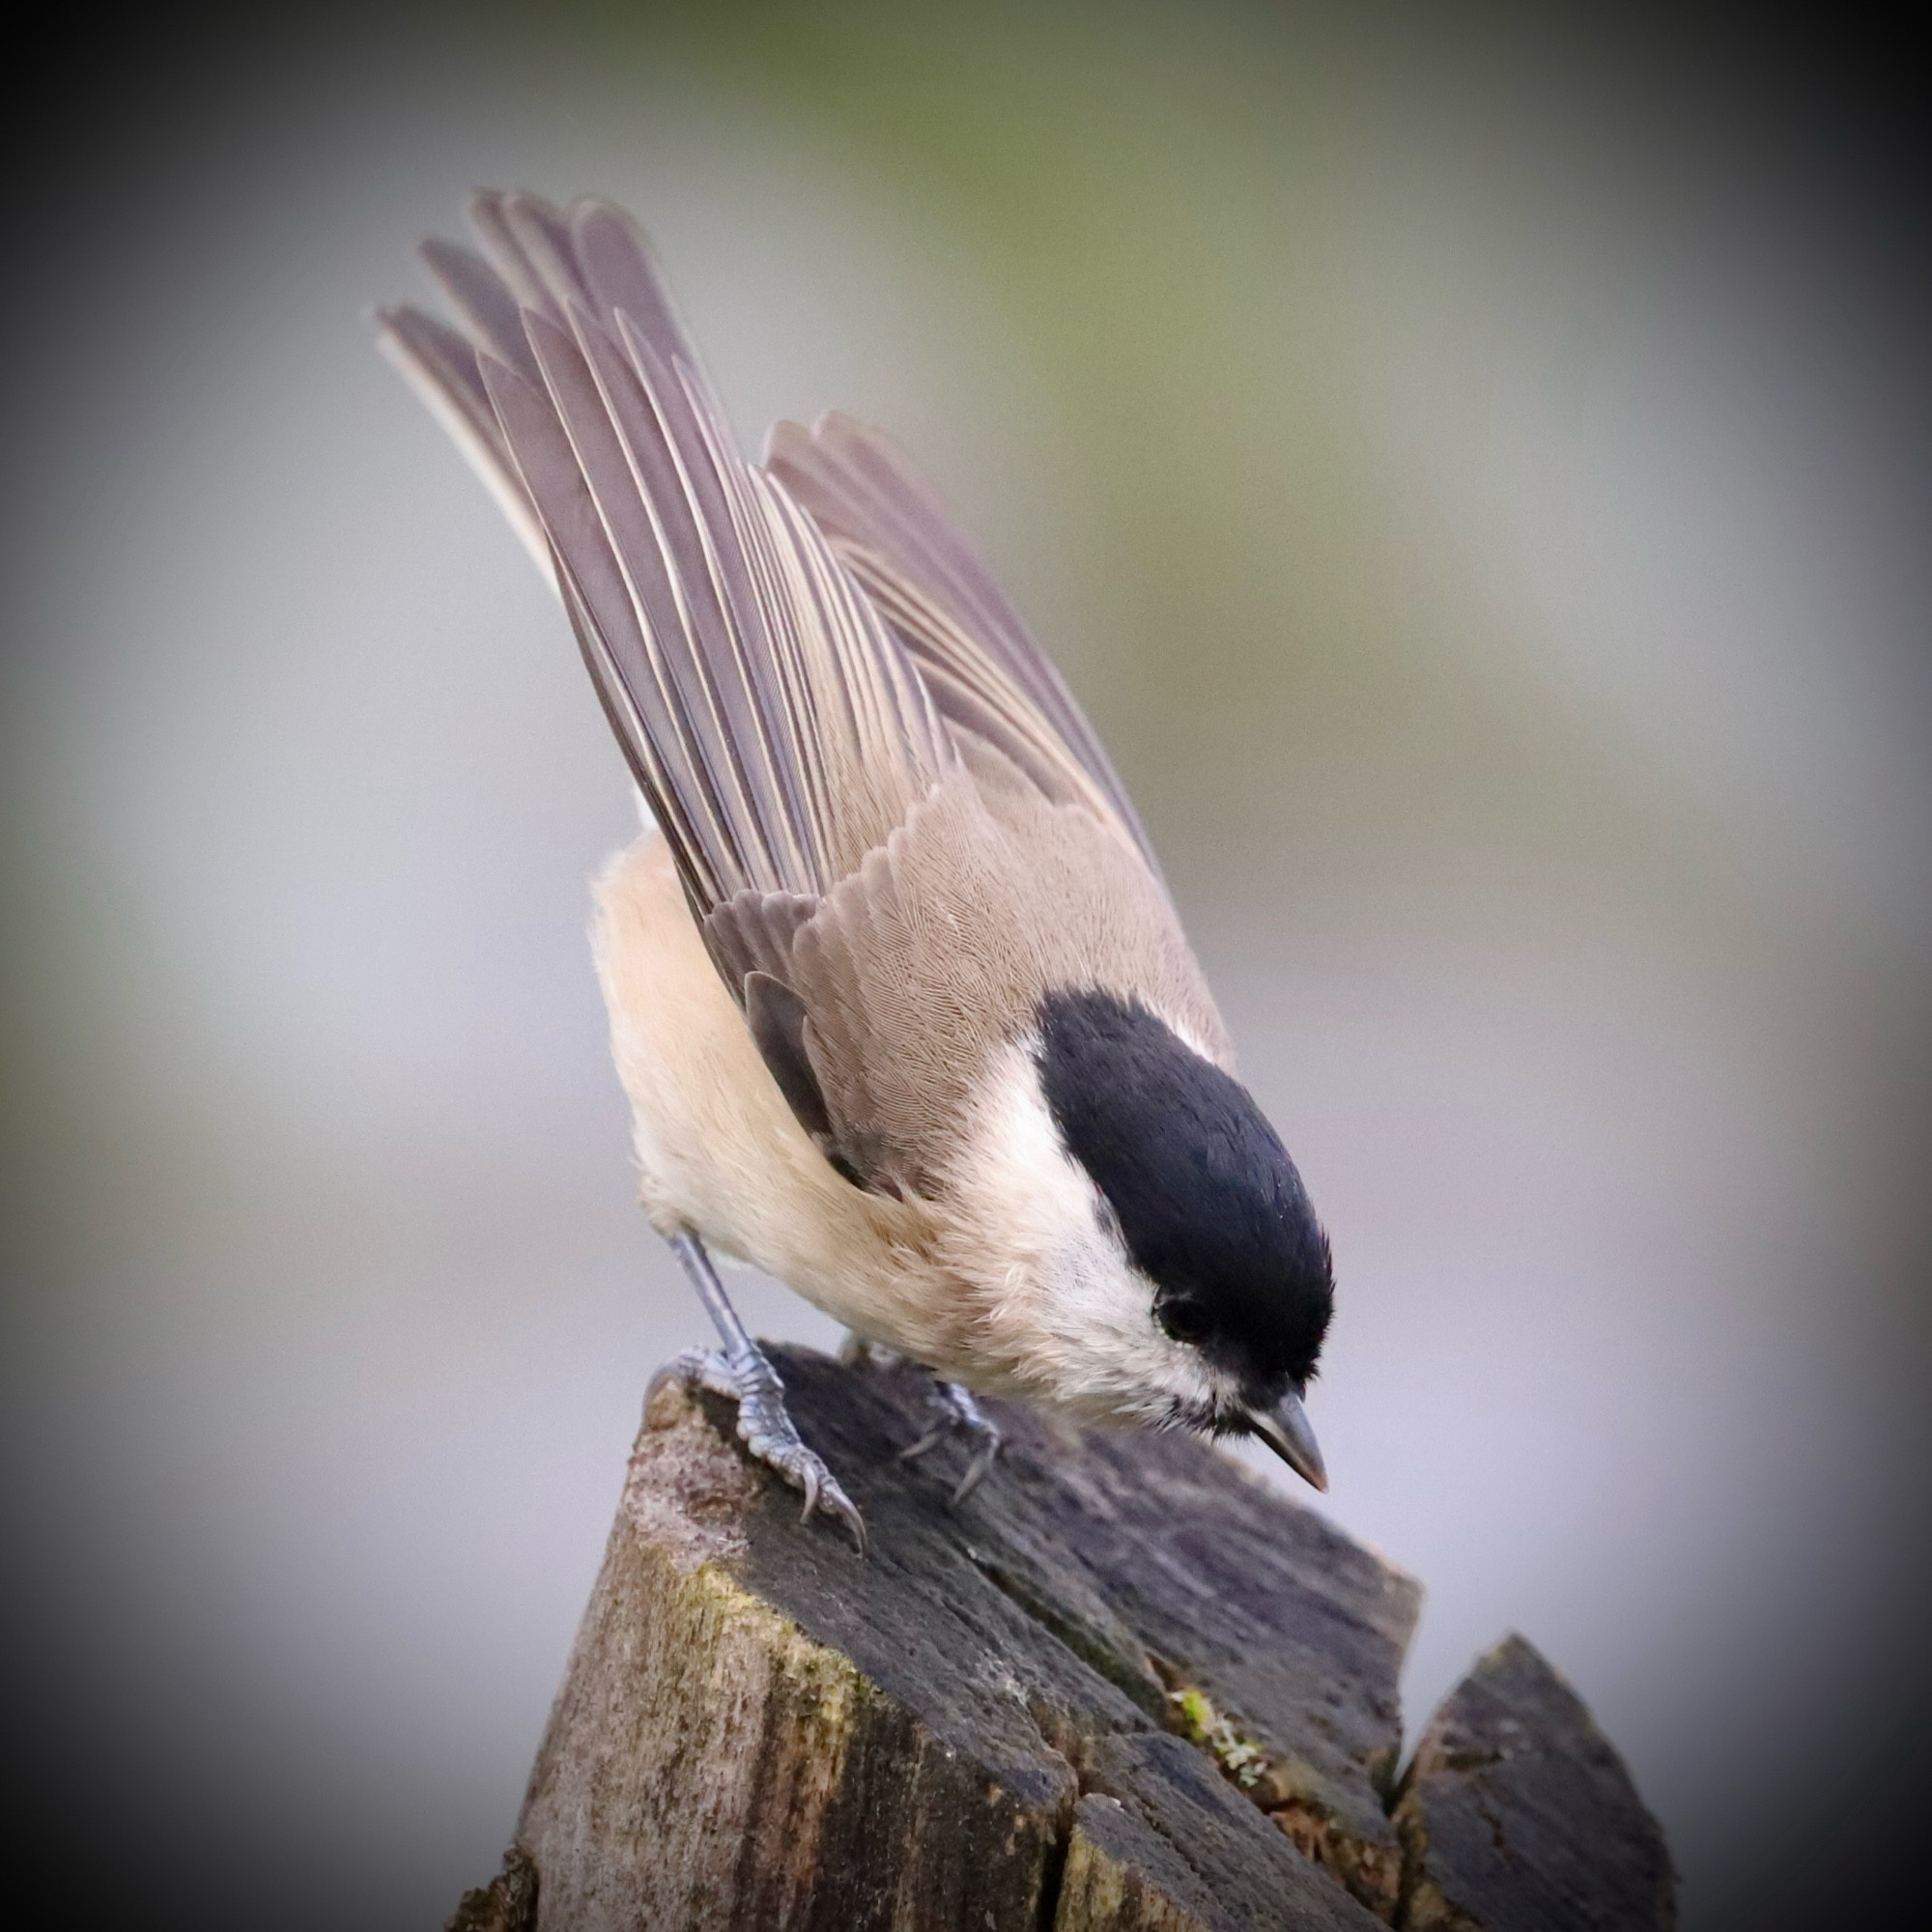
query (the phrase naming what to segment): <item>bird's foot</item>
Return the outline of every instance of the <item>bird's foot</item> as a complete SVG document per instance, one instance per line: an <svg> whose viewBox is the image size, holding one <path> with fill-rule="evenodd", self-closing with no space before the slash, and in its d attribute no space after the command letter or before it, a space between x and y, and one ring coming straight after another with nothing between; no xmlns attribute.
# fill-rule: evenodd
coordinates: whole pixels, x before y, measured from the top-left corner
<svg viewBox="0 0 1932 1932"><path fill-rule="evenodd" d="M953 1433L966 1435L975 1446L966 1471L952 1494L955 1506L964 1500L985 1476L999 1454L1003 1440L1000 1431L980 1409L968 1390L959 1383L935 1380L930 1399L934 1419L924 1435L900 1452L899 1461L917 1460Z"/></svg>
<svg viewBox="0 0 1932 1932"><path fill-rule="evenodd" d="M645 1403L668 1380L676 1379L729 1398L737 1404L737 1434L753 1459L769 1466L805 1494L803 1520L821 1511L840 1520L851 1533L862 1556L867 1547L863 1518L822 1458L803 1441L786 1408L781 1381L765 1353L755 1346L730 1355L717 1350L688 1350L661 1368L652 1379Z"/></svg>

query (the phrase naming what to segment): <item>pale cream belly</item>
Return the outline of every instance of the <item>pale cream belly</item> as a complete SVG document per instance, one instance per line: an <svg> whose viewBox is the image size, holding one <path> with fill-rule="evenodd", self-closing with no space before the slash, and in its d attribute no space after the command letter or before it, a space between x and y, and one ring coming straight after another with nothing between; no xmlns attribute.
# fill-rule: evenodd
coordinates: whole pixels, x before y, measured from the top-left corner
<svg viewBox="0 0 1932 1932"><path fill-rule="evenodd" d="M593 942L617 1069L632 1105L641 1201L660 1233L688 1232L779 1278L847 1326L945 1372L972 1377L975 1321L972 1290L934 1263L935 1228L923 1206L872 1196L847 1183L831 1168L791 1115L701 942L663 838L651 831L611 860L595 883Z"/></svg>

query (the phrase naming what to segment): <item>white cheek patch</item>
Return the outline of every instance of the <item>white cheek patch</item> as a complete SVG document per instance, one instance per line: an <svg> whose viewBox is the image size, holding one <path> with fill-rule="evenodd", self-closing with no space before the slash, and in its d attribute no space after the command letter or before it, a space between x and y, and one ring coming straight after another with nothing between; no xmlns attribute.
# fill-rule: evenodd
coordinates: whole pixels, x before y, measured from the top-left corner
<svg viewBox="0 0 1932 1932"><path fill-rule="evenodd" d="M998 1302L1031 1303L1043 1274L1062 1277L1092 1316L1118 1320L1126 1313L1127 1297L1151 1299L1134 1277L1119 1240L1108 1229L1112 1217L1091 1180L1064 1150L1041 1094L1031 1058L1021 1046L1004 1047L976 1099L959 1176L961 1196L972 1203L991 1251L1002 1260L994 1274L1005 1290Z"/></svg>
<svg viewBox="0 0 1932 1932"><path fill-rule="evenodd" d="M1219 1390L1201 1356L1167 1337L1152 1321L1153 1284L1131 1264L1111 1207L1084 1169L1065 1151L1042 1094L1034 1055L1024 1042L999 1050L978 1093L953 1179L960 1214L958 1264L986 1287L985 1338L1009 1365L1014 1381L1099 1419L1165 1420L1179 1403L1196 1411L1212 1403Z"/></svg>

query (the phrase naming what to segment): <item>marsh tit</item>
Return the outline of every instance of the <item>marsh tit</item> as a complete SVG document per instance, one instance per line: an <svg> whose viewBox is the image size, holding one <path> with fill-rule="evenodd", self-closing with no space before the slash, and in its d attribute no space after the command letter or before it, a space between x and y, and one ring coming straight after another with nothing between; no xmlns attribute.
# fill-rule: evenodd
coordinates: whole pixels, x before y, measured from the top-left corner
<svg viewBox="0 0 1932 1932"><path fill-rule="evenodd" d="M682 1356L668 1371L731 1395L748 1447L864 1539L858 1511L789 1420L778 1378L730 1307L706 1251L739 1257L783 1281L868 1343L930 1368L941 1420L976 1437L969 1485L998 1446L972 1392L1012 1395L1094 1421L1258 1435L1318 1489L1326 1477L1301 1401L1331 1315L1330 1251L1292 1159L1235 1072L1231 1044L1130 800L1067 688L935 496L886 438L840 415L773 429L761 463L744 461L638 227L611 204L480 193L469 208L482 253L433 241L421 251L462 328L407 306L379 313L384 345L480 472L560 597L651 825L596 881L594 945L615 1060L633 1108L642 1204L704 1299L722 1347Z"/></svg>

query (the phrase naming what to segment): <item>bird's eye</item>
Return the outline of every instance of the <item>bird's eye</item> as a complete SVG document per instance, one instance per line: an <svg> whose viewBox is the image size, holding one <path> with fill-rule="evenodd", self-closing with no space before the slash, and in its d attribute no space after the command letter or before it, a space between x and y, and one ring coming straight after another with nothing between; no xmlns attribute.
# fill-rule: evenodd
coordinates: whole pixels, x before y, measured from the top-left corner
<svg viewBox="0 0 1932 1932"><path fill-rule="evenodd" d="M1183 1297L1169 1297L1157 1302L1154 1311L1156 1321L1171 1338L1185 1344L1198 1344L1208 1333L1210 1324L1208 1313L1197 1301Z"/></svg>

